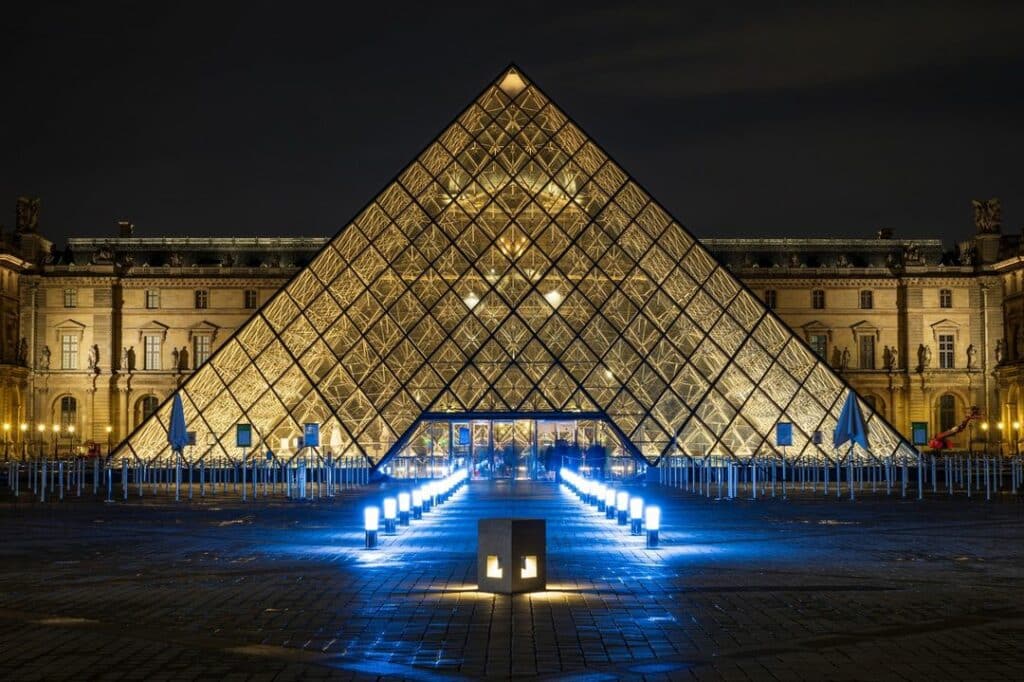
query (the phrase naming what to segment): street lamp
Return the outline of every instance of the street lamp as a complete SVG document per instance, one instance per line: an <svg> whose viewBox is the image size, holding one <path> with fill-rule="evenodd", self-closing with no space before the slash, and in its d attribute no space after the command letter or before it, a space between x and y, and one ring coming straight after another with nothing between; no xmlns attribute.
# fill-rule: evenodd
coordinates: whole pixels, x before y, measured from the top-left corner
<svg viewBox="0 0 1024 682"><path fill-rule="evenodd" d="M988 448L988 437L989 425L987 421L983 421L980 425L980 428L984 435L983 441L984 443L984 450L983 454L987 454Z"/></svg>
<svg viewBox="0 0 1024 682"><path fill-rule="evenodd" d="M9 455L10 434L11 424L9 423L3 423L4 441L4 459L7 460Z"/></svg>
<svg viewBox="0 0 1024 682"><path fill-rule="evenodd" d="M1004 423L1000 420L996 425L998 430L999 452L1000 459L1002 458L1003 450L1003 437Z"/></svg>
<svg viewBox="0 0 1024 682"><path fill-rule="evenodd" d="M105 426L105 431L107 435L108 444L108 451L107 449L108 455L112 448L112 435L113 427L109 425Z"/></svg>
<svg viewBox="0 0 1024 682"><path fill-rule="evenodd" d="M27 457L27 438L28 424L23 422L20 425L22 448L22 460L25 460Z"/></svg>

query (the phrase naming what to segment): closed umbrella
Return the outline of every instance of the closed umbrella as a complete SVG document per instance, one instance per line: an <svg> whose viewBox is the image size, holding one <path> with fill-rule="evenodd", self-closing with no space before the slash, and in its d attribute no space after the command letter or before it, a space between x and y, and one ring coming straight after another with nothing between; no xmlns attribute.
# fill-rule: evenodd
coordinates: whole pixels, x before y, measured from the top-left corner
<svg viewBox="0 0 1024 682"><path fill-rule="evenodd" d="M180 459L188 442L187 426L185 420L183 404L180 394L176 392L173 399L168 436L168 440L172 451L176 453L176 501L180 499Z"/></svg>
<svg viewBox="0 0 1024 682"><path fill-rule="evenodd" d="M833 435L834 446L837 448L845 443L850 442L848 457L848 482L851 500L854 498L852 459L854 444L860 444L865 450L869 450L869 446L866 423L858 402L857 395L853 390L849 390ZM837 480L837 495L840 490L840 482ZM837 478L838 480L838 462L837 464Z"/></svg>

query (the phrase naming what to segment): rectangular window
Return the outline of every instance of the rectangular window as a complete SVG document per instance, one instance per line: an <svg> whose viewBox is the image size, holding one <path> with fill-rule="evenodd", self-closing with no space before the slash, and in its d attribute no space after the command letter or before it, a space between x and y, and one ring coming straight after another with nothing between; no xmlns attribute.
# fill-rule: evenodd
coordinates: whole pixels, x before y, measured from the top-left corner
<svg viewBox="0 0 1024 682"><path fill-rule="evenodd" d="M205 290L195 290L195 309L204 309L208 308L209 291Z"/></svg>
<svg viewBox="0 0 1024 682"><path fill-rule="evenodd" d="M161 337L156 335L148 335L144 337L144 369L149 370L161 370Z"/></svg>
<svg viewBox="0 0 1024 682"><path fill-rule="evenodd" d="M777 294L776 290L769 289L764 291L764 301L767 308L771 309L775 309L777 305Z"/></svg>
<svg viewBox="0 0 1024 682"><path fill-rule="evenodd" d="M77 307L77 290L75 289L68 288L63 290L63 306L66 308L73 308Z"/></svg>
<svg viewBox="0 0 1024 682"><path fill-rule="evenodd" d="M198 335L193 338L193 368L197 368L209 358L211 350L211 337L207 335Z"/></svg>
<svg viewBox="0 0 1024 682"><path fill-rule="evenodd" d="M939 356L939 367L942 369L953 369L955 366L955 348L954 335L948 334L941 334L938 336Z"/></svg>
<svg viewBox="0 0 1024 682"><path fill-rule="evenodd" d="M146 290L145 295L145 307L148 309L156 309L160 307L160 290Z"/></svg>
<svg viewBox="0 0 1024 682"><path fill-rule="evenodd" d="M810 334L808 340L810 346L814 352L824 359L827 358L827 335L823 334Z"/></svg>
<svg viewBox="0 0 1024 682"><path fill-rule="evenodd" d="M817 309L825 309L825 294L824 290L812 290L812 308Z"/></svg>
<svg viewBox="0 0 1024 682"><path fill-rule="evenodd" d="M952 291L948 289L942 289L939 293L939 302L940 308L953 308L952 299Z"/></svg>
<svg viewBox="0 0 1024 682"><path fill-rule="evenodd" d="M861 336L859 340L859 365L860 369L875 369L875 338L872 336Z"/></svg>
<svg viewBox="0 0 1024 682"><path fill-rule="evenodd" d="M860 292L860 309L873 309L873 292L869 290L864 290Z"/></svg>
<svg viewBox="0 0 1024 682"><path fill-rule="evenodd" d="M77 369L78 349L79 338L77 334L65 334L61 336L61 369Z"/></svg>
<svg viewBox="0 0 1024 682"><path fill-rule="evenodd" d="M244 290L244 308L249 309L254 309L258 307L258 292L255 290Z"/></svg>

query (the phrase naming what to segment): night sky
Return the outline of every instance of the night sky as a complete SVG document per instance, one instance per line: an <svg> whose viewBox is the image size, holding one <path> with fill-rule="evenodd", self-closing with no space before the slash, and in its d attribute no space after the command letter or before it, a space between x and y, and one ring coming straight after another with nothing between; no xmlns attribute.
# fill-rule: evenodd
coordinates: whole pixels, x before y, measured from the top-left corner
<svg viewBox="0 0 1024 682"><path fill-rule="evenodd" d="M851 3L829 9L762 3L679 7L649 4L475 3L437 7L380 2L358 11L339 2L321 6L298 3L24 3L0 21L4 103L1 108L0 222L11 229L16 195L42 197L41 227L49 237L113 235L116 219L132 219L140 236L332 235L346 223L507 64L514 61L636 179L698 236L872 236L879 227L894 228L897 236L963 239L973 233L970 198L1002 197L1004 232L1019 232L1024 222L1024 4Z"/></svg>

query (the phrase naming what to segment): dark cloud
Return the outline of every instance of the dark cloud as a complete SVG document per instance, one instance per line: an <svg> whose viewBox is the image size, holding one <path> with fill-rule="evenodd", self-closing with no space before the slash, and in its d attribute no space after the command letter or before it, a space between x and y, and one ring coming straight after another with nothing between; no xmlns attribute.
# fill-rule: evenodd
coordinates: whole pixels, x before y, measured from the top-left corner
<svg viewBox="0 0 1024 682"><path fill-rule="evenodd" d="M1007 230L1024 224L1022 89L1024 7L1016 3L849 3L836 5L631 3L389 4L363 6L256 2L240 4L26 3L5 17L0 41L8 103L0 111L4 163L0 165L0 222L9 223L16 194L42 195L44 228L56 237L110 232L116 218L132 218L143 235L331 234L339 228L510 60L520 63L554 99L687 225L702 235L869 235L882 225L908 236L962 238L969 233L971 196L1002 196Z"/></svg>

